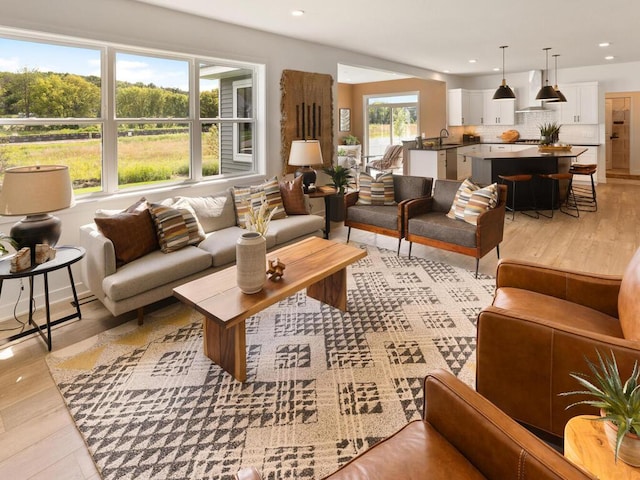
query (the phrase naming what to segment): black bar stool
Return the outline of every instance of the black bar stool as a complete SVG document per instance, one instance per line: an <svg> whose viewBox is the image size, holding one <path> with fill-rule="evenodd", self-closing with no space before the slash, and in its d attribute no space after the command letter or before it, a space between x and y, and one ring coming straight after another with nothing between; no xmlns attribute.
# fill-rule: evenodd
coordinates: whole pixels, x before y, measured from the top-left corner
<svg viewBox="0 0 640 480"><path fill-rule="evenodd" d="M560 184L560 180L568 180L568 182L565 201L560 204L560 210L561 212L573 217L579 217L579 210L575 195L573 190L572 183L573 174L569 172L564 173L560 173L538 174L539 178L548 180L552 182L551 195L551 214L549 215L539 212L539 214L547 218L553 218L556 201L556 191L559 192ZM573 200L573 205L570 205L569 201L572 196ZM575 214L571 213L570 210L575 210ZM563 203L565 208L563 210Z"/></svg>
<svg viewBox="0 0 640 480"><path fill-rule="evenodd" d="M593 212L597 211L597 198L594 177L597 171L597 164L573 164L568 171L574 175L585 175L590 177L591 186L578 185L572 182L572 188L573 188L577 204L581 207L582 211L586 211Z"/></svg>
<svg viewBox="0 0 640 480"><path fill-rule="evenodd" d="M514 175L498 175L499 178L502 184L511 183L512 197L511 208L507 205L505 209L512 212L512 220L515 220L515 216L516 210L515 211L516 195L516 185L519 183L528 182L532 203L528 210L535 212L535 216L527 211L521 209L521 213L532 218L540 218L537 211L535 194L532 183L533 178L533 174L516 174Z"/></svg>

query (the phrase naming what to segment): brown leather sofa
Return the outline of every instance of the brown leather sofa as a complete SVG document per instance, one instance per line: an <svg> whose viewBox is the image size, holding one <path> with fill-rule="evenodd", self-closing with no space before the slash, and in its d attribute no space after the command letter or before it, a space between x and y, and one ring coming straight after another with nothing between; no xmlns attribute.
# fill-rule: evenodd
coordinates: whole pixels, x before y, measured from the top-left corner
<svg viewBox="0 0 640 480"><path fill-rule="evenodd" d="M352 480L395 479L537 479L585 479L592 478L572 464L553 449L520 426L489 402L448 372L437 369L426 377L424 384L426 406L423 413L423 419L411 422L395 434L358 456L326 478L331 480L348 479ZM255 480L261 478L254 468L241 470L237 475L238 480Z"/></svg>
<svg viewBox="0 0 640 480"><path fill-rule="evenodd" d="M627 379L635 361L640 359L640 248L635 254L622 277L607 276L569 271L519 261L503 260L498 265L496 282L497 288L492 305L482 310L478 317L476 390L513 418L544 433L551 434L550 440L561 441L566 423L571 417L582 414L599 414L593 407L584 406L567 408L571 404L583 399L578 396L558 396L563 392L580 390L579 385L569 374L575 372L589 373L585 357L597 361L597 350L604 354L614 353L622 376Z"/></svg>

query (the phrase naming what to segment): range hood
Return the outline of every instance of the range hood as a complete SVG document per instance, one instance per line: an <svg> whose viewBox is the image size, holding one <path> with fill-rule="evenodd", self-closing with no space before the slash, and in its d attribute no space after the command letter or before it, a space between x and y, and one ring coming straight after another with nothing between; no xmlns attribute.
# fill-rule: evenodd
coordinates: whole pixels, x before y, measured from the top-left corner
<svg viewBox="0 0 640 480"><path fill-rule="evenodd" d="M544 101L535 99L542 86L542 71L538 70L533 70L528 72L528 82L525 91L524 100L523 104L527 106L516 110L517 113L526 113L551 110L544 106Z"/></svg>

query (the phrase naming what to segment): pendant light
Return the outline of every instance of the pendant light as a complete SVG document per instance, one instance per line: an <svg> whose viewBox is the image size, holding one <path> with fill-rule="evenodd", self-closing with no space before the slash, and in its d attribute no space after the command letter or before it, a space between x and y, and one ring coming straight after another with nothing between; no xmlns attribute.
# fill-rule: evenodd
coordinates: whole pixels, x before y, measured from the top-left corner
<svg viewBox="0 0 640 480"><path fill-rule="evenodd" d="M536 100L558 101L559 97L554 88L549 85L548 78L548 51L552 48L548 47L543 49L546 55L546 66L545 71L546 75L545 86L542 87L536 96Z"/></svg>
<svg viewBox="0 0 640 480"><path fill-rule="evenodd" d="M553 56L555 61L555 83L553 88L558 96L558 100L555 101L560 102L567 102L567 99L559 89L558 86L557 62L557 57L561 55L555 54L551 56Z"/></svg>
<svg viewBox="0 0 640 480"><path fill-rule="evenodd" d="M502 50L502 82L494 94L493 97L494 100L511 99L515 99L515 95L513 91L507 84L505 78L505 50L509 46L499 46Z"/></svg>

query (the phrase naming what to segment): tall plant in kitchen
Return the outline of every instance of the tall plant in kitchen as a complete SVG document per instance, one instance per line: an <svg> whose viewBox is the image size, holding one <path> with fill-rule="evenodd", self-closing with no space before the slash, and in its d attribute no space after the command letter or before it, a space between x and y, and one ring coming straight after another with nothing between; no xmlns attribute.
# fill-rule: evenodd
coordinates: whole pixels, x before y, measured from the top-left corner
<svg viewBox="0 0 640 480"><path fill-rule="evenodd" d="M547 122L539 125L540 133L540 143L544 145L551 145L557 142L559 138L559 134L561 126L555 122Z"/></svg>

